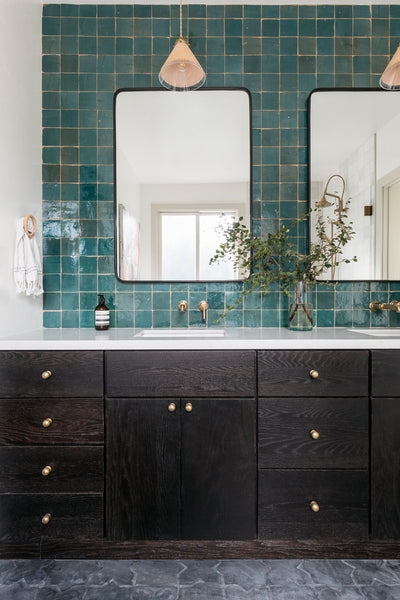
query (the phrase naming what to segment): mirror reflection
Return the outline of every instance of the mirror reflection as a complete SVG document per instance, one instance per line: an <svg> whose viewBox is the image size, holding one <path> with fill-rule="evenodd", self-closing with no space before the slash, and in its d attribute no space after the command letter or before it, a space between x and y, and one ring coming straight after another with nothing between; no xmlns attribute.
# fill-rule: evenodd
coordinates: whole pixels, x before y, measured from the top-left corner
<svg viewBox="0 0 400 600"><path fill-rule="evenodd" d="M115 96L115 179L117 276L124 281L200 281L233 280L241 278L229 262L209 266L209 261L223 239L221 229L242 216L248 225L250 221L250 102L247 90L218 90L206 89L193 92L179 93L156 90L120 90Z"/></svg>
<svg viewBox="0 0 400 600"><path fill-rule="evenodd" d="M400 135L400 95L379 90L359 91L326 90L313 92L310 98L310 207L318 210L311 212L310 225L310 242L315 241L315 225L318 214L331 223L327 229L327 236L339 212L348 202L348 219L353 222L355 237L344 247L343 256L350 258L357 255L357 262L339 265L334 272L327 272L324 279L345 280L400 280L400 264L398 260L400 249L400 157L399 143Z"/></svg>

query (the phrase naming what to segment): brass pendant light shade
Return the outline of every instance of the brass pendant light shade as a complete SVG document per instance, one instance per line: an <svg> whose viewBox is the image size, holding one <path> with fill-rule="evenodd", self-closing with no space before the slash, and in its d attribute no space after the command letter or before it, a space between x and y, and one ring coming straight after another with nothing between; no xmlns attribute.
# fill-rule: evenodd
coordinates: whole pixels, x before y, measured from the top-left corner
<svg viewBox="0 0 400 600"><path fill-rule="evenodd" d="M381 87L387 90L400 90L400 44L395 53L390 61L387 66L380 79L379 83Z"/></svg>
<svg viewBox="0 0 400 600"><path fill-rule="evenodd" d="M162 85L168 89L178 91L187 91L194 90L200 87L204 84L206 77L205 72L191 50L187 41L183 38L182 31L182 0L180 0L180 35L159 73L159 80Z"/></svg>
<svg viewBox="0 0 400 600"><path fill-rule="evenodd" d="M205 72L189 47L188 43L184 39L180 37L176 42L174 47L161 69L159 75L159 81L165 87L172 90L183 91L195 90L203 85L206 79Z"/></svg>

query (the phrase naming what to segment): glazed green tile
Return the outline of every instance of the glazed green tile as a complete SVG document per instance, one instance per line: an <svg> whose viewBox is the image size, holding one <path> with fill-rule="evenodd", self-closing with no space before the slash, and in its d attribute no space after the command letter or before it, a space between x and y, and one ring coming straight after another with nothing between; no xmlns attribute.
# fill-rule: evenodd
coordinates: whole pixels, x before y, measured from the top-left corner
<svg viewBox="0 0 400 600"><path fill-rule="evenodd" d="M370 316L371 314L369 310L365 310L355 309L357 310L353 310L353 327L369 327L370 325Z"/></svg>
<svg viewBox="0 0 400 600"><path fill-rule="evenodd" d="M135 310L151 310L152 308L152 294L148 292L135 292Z"/></svg>
<svg viewBox="0 0 400 600"><path fill-rule="evenodd" d="M61 312L59 311L50 312L48 311L44 311L43 316L43 326L46 328L59 328L61 325Z"/></svg>
<svg viewBox="0 0 400 600"><path fill-rule="evenodd" d="M60 37L57 35L45 35L42 39L42 54L59 54L61 46L60 41Z"/></svg>
<svg viewBox="0 0 400 600"><path fill-rule="evenodd" d="M82 200L79 204L79 215L81 219L96 219L97 217L97 202L93 201L88 202L84 201L83 203Z"/></svg>
<svg viewBox="0 0 400 600"><path fill-rule="evenodd" d="M99 256L113 256L114 254L114 239L112 238L99 238L98 241L98 252Z"/></svg>
<svg viewBox="0 0 400 600"><path fill-rule="evenodd" d="M42 243L43 255L60 255L60 239L58 238L43 238Z"/></svg>
<svg viewBox="0 0 400 600"><path fill-rule="evenodd" d="M50 221L52 220L46 221L47 220L43 221L43 230L42 228L43 237L60 237L61 233L61 225L59 221Z"/></svg>
<svg viewBox="0 0 400 600"><path fill-rule="evenodd" d="M79 309L79 293L62 293L61 297L63 314L67 310L75 310Z"/></svg>
<svg viewBox="0 0 400 600"><path fill-rule="evenodd" d="M62 237L73 239L79 237L80 233L80 228L79 223L77 219L72 219L70 220L65 220L61 221L61 233Z"/></svg>
<svg viewBox="0 0 400 600"><path fill-rule="evenodd" d="M94 328L94 311L84 310L81 309L79 314L80 322L79 324L80 328Z"/></svg>
<svg viewBox="0 0 400 600"><path fill-rule="evenodd" d="M59 310L61 307L61 295L58 293L44 293L43 298L43 310Z"/></svg>
<svg viewBox="0 0 400 600"><path fill-rule="evenodd" d="M97 52L97 38L95 37L81 37L80 35L79 40L79 53L82 55L95 55Z"/></svg>
<svg viewBox="0 0 400 600"><path fill-rule="evenodd" d="M135 328L151 328L153 324L153 312L148 310L137 310L139 311L135 311L134 315L135 321Z"/></svg>
<svg viewBox="0 0 400 600"><path fill-rule="evenodd" d="M370 317L371 327L387 327L389 324L389 316L388 311L381 311L376 313L372 312L370 313Z"/></svg>
<svg viewBox="0 0 400 600"><path fill-rule="evenodd" d="M117 310L116 313L116 323L117 327L133 327L134 325L134 313L133 311L125 310Z"/></svg>
<svg viewBox="0 0 400 600"><path fill-rule="evenodd" d="M60 290L61 278L59 273L57 274L48 274L44 273L43 278L43 282L44 290L48 292L56 292Z"/></svg>
<svg viewBox="0 0 400 600"><path fill-rule="evenodd" d="M81 236L79 243L79 252L81 256L97 256L97 239L95 238L82 238Z"/></svg>
<svg viewBox="0 0 400 600"><path fill-rule="evenodd" d="M154 310L153 313L153 326L156 327L165 328L169 328L171 325L171 318L170 311L168 310Z"/></svg>
<svg viewBox="0 0 400 600"><path fill-rule="evenodd" d="M75 328L79 327L79 311L77 310L63 310L62 313L62 327L65 328Z"/></svg>
<svg viewBox="0 0 400 600"><path fill-rule="evenodd" d="M334 327L334 314L335 314L333 310L318 310L317 314L315 315L317 316L316 323L317 327Z"/></svg>
<svg viewBox="0 0 400 600"><path fill-rule="evenodd" d="M48 274L54 273L55 274L60 272L60 264L61 266L60 256L44 256L43 259L43 268L45 273Z"/></svg>
<svg viewBox="0 0 400 600"><path fill-rule="evenodd" d="M83 220L81 219L79 223L80 225L80 235L83 237L97 237L97 221L95 220Z"/></svg>
<svg viewBox="0 0 400 600"><path fill-rule="evenodd" d="M70 182L77 182L78 180L78 168L77 166L67 165L61 165L61 171L60 176L61 180L63 183Z"/></svg>
<svg viewBox="0 0 400 600"><path fill-rule="evenodd" d="M61 13L59 5L50 4L47 4L43 5L43 17L48 17L52 16L53 17L60 16Z"/></svg>
<svg viewBox="0 0 400 600"><path fill-rule="evenodd" d="M78 110L61 110L61 127L66 128L73 128L77 126L78 124Z"/></svg>
<svg viewBox="0 0 400 600"><path fill-rule="evenodd" d="M81 274L79 277L79 281L80 291L96 291L97 289L97 275L87 274Z"/></svg>
<svg viewBox="0 0 400 600"><path fill-rule="evenodd" d="M114 222L115 221L111 220L102 219L102 220L98 222L98 235L101 237L112 237L114 234Z"/></svg>
<svg viewBox="0 0 400 600"><path fill-rule="evenodd" d="M66 219L73 219L78 217L79 211L79 206L77 202L67 202L63 201L61 204L61 218Z"/></svg>
<svg viewBox="0 0 400 600"><path fill-rule="evenodd" d="M104 219L107 220L113 220L114 218L114 203L110 202L101 202L98 206L98 218L102 220Z"/></svg>

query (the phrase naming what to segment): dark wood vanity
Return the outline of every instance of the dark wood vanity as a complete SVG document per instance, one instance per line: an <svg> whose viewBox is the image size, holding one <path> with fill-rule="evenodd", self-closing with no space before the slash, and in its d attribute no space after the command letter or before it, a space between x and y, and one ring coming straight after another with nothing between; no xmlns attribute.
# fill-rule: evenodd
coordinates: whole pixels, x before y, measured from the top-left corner
<svg viewBox="0 0 400 600"><path fill-rule="evenodd" d="M397 557L400 553L400 350L206 350L178 350L42 351L0 351L0 557L30 557L126 558L229 557Z"/></svg>

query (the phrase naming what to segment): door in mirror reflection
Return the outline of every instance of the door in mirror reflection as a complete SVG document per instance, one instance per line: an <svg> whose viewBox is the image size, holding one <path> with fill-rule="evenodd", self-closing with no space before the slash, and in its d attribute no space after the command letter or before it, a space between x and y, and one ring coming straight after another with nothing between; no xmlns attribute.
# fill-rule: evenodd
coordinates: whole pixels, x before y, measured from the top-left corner
<svg viewBox="0 0 400 600"><path fill-rule="evenodd" d="M119 90L115 96L115 179L117 276L124 281L228 281L241 279L243 274L235 270L231 261L210 265L210 260L224 238L222 230L241 217L250 225L250 97L246 89L204 89L193 92L180 93L157 90Z"/></svg>
<svg viewBox="0 0 400 600"><path fill-rule="evenodd" d="M400 276L399 260L400 241L400 152L399 148L400 132L400 97L398 93L379 90L324 90L313 92L310 98L310 208L315 209L310 216L310 240L312 244L316 239L316 221L319 214L326 220L335 221L341 202L348 203L348 218L355 232L353 239L343 249L343 256L350 258L357 255L357 262L338 265L333 275L329 270L322 279L345 280L398 280Z"/></svg>

